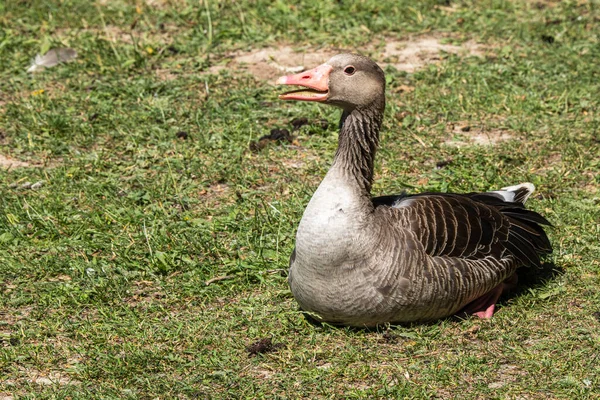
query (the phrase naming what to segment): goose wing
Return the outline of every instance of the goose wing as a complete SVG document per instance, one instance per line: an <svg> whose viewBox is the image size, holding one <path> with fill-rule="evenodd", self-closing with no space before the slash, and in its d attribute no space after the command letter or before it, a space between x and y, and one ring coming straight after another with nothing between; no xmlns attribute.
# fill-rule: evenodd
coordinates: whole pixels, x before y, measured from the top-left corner
<svg viewBox="0 0 600 400"><path fill-rule="evenodd" d="M495 259L499 261L511 254L518 265L540 265L540 255L551 252L551 245L541 225L551 225L546 219L539 214L524 207L523 203L506 201L494 192L463 194L426 193L414 195L389 196L374 198L373 203L377 209L386 210L401 227L410 230L416 238L423 246L427 255L434 257L454 258L469 260Z"/></svg>

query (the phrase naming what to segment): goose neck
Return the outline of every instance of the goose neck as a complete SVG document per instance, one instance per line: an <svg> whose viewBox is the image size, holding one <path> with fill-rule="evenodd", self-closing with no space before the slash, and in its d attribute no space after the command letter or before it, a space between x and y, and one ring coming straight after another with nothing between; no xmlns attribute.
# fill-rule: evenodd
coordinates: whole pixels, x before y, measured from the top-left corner
<svg viewBox="0 0 600 400"><path fill-rule="evenodd" d="M339 143L332 168L341 171L342 175L348 180L356 183L364 194L369 195L371 190L374 168L374 161L379 142L379 132L382 121L382 111L377 109L371 109L363 110L355 109L351 111L344 111L341 118L340 123Z"/></svg>

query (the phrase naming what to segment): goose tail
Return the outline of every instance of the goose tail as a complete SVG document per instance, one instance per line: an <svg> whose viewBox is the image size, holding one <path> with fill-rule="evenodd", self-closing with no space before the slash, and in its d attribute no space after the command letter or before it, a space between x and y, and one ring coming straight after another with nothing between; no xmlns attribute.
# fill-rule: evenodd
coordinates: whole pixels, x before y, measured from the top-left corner
<svg viewBox="0 0 600 400"><path fill-rule="evenodd" d="M481 193L475 193L467 194L471 199L495 208L510 220L509 237L505 246L522 264L540 266L540 256L552 253L552 246L543 227L553 225L544 217L535 211L526 209L524 204L535 189L534 185L530 183L522 183L517 185L505 187L500 190Z"/></svg>
<svg viewBox="0 0 600 400"><path fill-rule="evenodd" d="M500 190L491 192L489 193L498 195L506 202L518 203L525 204L530 195L535 191L535 186L531 183L527 182L516 185L505 187Z"/></svg>
<svg viewBox="0 0 600 400"><path fill-rule="evenodd" d="M472 196L494 207L510 220L509 239L506 245L508 250L512 253L525 265L540 265L540 256L552 253L552 246L542 226L553 226L545 217L534 211L526 209L524 205L526 201L535 190L535 186L531 183L521 183L521 184L505 187L500 190Z"/></svg>

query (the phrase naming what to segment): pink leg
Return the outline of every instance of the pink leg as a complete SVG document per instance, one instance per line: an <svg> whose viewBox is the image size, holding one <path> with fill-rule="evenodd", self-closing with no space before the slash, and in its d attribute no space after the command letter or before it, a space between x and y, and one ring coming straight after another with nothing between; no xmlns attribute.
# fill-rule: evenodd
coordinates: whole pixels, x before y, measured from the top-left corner
<svg viewBox="0 0 600 400"><path fill-rule="evenodd" d="M483 319L491 319L495 310L495 305L500 297L500 296L516 286L518 279L517 275L515 273L487 293L468 304L462 309L462 313L471 314Z"/></svg>

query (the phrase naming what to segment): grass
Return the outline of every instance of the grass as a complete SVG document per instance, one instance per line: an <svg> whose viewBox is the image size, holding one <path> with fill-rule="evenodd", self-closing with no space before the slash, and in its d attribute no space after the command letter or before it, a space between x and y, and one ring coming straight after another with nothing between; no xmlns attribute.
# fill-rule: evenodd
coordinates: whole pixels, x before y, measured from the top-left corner
<svg viewBox="0 0 600 400"><path fill-rule="evenodd" d="M0 154L33 166L0 170L0 398L596 398L600 393L600 216L599 111L600 5L597 1L401 1L323 2L306 0L293 6L281 1L189 2L184 0L141 2L67 0L51 2L33 0L0 3ZM506 299L492 321L450 320L370 331L310 325L298 311L286 283L285 272L301 213L329 165L335 148L338 111L314 105L277 102L277 88L233 68L211 75L209 67L223 63L231 52L289 43L296 47L334 47L357 51L381 47L385 39L440 34L457 44L473 39L488 49L482 57L443 55L443 59L411 74L388 68L388 103L374 189L375 194L422 190L461 191L486 190L523 181L533 181L539 189L530 206L546 215L556 227L549 231L555 250L544 271L530 271L518 294ZM259 152L248 151L249 143L300 116L329 121L329 128L308 125L295 132L297 145L271 144ZM25 72L34 54L66 45L80 52L77 60L33 75ZM469 136L450 127L462 124L487 132L506 132L515 139L489 146L448 146L448 138ZM264 337L281 346L272 352L249 357L246 347ZM44 181L36 191L23 184Z"/></svg>

